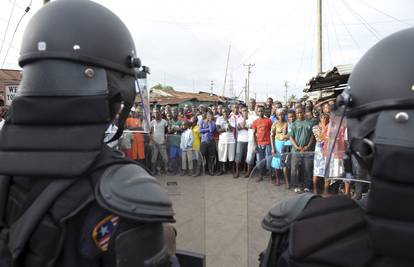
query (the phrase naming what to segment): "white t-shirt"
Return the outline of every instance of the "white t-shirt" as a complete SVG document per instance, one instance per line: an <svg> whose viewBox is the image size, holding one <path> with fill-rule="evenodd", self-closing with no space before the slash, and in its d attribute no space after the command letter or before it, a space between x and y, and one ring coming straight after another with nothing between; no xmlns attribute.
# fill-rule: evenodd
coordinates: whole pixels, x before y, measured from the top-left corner
<svg viewBox="0 0 414 267"><path fill-rule="evenodd" d="M234 135L232 131L228 131L220 133L219 137L219 141L223 143L235 143L235 140ZM230 121L228 122L225 121L222 115L216 119L216 126L220 126L223 129L227 130L229 127L228 123L234 127Z"/></svg>
<svg viewBox="0 0 414 267"><path fill-rule="evenodd" d="M154 119L154 120L151 121L151 126L153 129L153 139L156 144L164 144L165 142L165 128L166 128L168 124L166 120L162 119L159 121L158 121Z"/></svg>
<svg viewBox="0 0 414 267"><path fill-rule="evenodd" d="M250 114L246 122L246 126L249 128L248 131L248 140L249 142L253 142L255 141L254 136L254 131L251 127L254 121L258 119L259 117L256 115L250 116Z"/></svg>
<svg viewBox="0 0 414 267"><path fill-rule="evenodd" d="M232 115L229 120L233 127L234 124L234 128L237 122L237 126L246 124L245 123L245 120L241 114L237 115ZM240 142L248 142L248 132L246 129L238 130L237 128L237 141Z"/></svg>

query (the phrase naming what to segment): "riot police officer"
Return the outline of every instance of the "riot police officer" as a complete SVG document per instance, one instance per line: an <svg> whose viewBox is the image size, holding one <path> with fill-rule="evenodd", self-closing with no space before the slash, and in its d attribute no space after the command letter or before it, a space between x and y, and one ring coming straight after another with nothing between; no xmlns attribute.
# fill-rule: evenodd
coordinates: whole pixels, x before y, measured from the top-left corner
<svg viewBox="0 0 414 267"><path fill-rule="evenodd" d="M33 267L56 266L126 266L169 266L169 258L163 239L162 223L174 221L172 203L157 181L135 163L126 159L103 143L105 131L124 104L117 122L118 130L113 140L121 135L125 120L135 100L137 72L141 66L131 35L121 20L113 13L99 4L86 0L56 0L42 7L29 22L23 38L19 61L22 71L22 80L0 136L0 266L29 266Z"/></svg>
<svg viewBox="0 0 414 267"><path fill-rule="evenodd" d="M414 27L393 34L380 41L367 52L355 66L349 80L349 86L338 98L340 122L336 132L346 123L349 147L346 151L357 159L360 167L367 171L371 179L370 190L365 205L343 196L323 198L310 194L305 194L285 202L272 208L262 222L262 226L272 233L268 247L261 256L261 266L341 266L364 267L373 266L377 267L414 266L414 252L412 244L414 240L414 214L411 206L414 200L414 178L412 170L412 163L414 156L414 138L412 134L414 127Z"/></svg>

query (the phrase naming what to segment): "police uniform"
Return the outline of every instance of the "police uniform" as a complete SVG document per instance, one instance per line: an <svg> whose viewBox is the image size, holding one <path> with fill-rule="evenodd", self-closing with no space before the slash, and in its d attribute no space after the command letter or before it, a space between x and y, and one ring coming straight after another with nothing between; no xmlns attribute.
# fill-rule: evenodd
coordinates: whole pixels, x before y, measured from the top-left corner
<svg viewBox="0 0 414 267"><path fill-rule="evenodd" d="M411 206L414 200L414 181L412 171L412 160L414 156L414 141L412 133L414 129L414 52L414 27L393 34L382 40L373 47L362 57L353 70L346 89L337 99L339 121L346 122L349 142L348 154L356 158L360 167L367 171L371 180L369 194L364 204L355 201L343 196L321 198L312 194L305 194L273 207L262 221L262 226L272 234L267 248L261 255L261 267L280 266L293 266L390 267L403 267L414 266L414 252L412 245L414 238L414 217Z"/></svg>
<svg viewBox="0 0 414 267"><path fill-rule="evenodd" d="M58 0L47 4L34 15L29 23L24 35L19 61L22 70L22 80L0 135L0 230L0 266L36 267L51 266L105 266L116 267L143 266L169 266L169 256L163 238L163 223L174 222L172 203L158 182L136 163L127 159L103 143L106 128L114 119L122 102L124 107L119 115L117 124L118 130L111 141L117 139L122 133L124 123L135 99L137 73L141 66L136 54L133 40L127 28L115 14L98 4L88 0Z"/></svg>

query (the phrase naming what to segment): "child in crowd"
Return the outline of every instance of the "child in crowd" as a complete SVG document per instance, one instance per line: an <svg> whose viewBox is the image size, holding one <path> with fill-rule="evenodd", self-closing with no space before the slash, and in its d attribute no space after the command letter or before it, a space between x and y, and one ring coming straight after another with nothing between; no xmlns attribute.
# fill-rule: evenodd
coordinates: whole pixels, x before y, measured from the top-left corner
<svg viewBox="0 0 414 267"><path fill-rule="evenodd" d="M191 170L193 170L193 151L192 149L194 140L193 133L191 128L191 123L188 121L186 121L183 126L183 130L184 130L181 136L180 148L182 152L181 154L182 158L182 170L181 175L183 176L187 174L190 175ZM188 169L188 174L187 172Z"/></svg>
<svg viewBox="0 0 414 267"><path fill-rule="evenodd" d="M272 126L271 131L272 139L271 137L272 155L272 161L271 166L273 170L274 168L275 174L275 182L276 186L280 186L280 180L282 176L282 171L283 165L281 160L282 152L284 146L287 139L287 128L288 124L285 120L285 116L283 109L278 109L276 112L276 119ZM285 183L288 181L286 179Z"/></svg>
<svg viewBox="0 0 414 267"><path fill-rule="evenodd" d="M198 118L193 116L192 121L192 125L191 129L193 134L194 141L192 146L193 152L193 161L195 161L195 168L194 172L193 177L197 177L201 174L202 166L202 156L200 150L200 144L201 140L198 122Z"/></svg>
<svg viewBox="0 0 414 267"><path fill-rule="evenodd" d="M287 189L289 188L291 169L291 156L290 154L292 149L292 145L290 139L289 140L289 135L292 131L291 127L293 123L296 119L296 115L294 110L289 110L287 114L287 131L285 136L283 137L288 140L284 144L282 151L282 155L281 159L284 165L283 169L285 180L285 188Z"/></svg>

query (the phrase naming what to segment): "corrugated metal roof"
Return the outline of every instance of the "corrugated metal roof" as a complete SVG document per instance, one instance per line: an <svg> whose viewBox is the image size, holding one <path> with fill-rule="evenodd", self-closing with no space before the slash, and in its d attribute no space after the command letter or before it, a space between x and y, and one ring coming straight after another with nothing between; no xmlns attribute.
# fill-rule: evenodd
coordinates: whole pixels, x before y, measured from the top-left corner
<svg viewBox="0 0 414 267"><path fill-rule="evenodd" d="M352 71L354 66L353 64L344 64L342 65L338 65L334 67L334 71L336 68L336 72L340 75L351 74Z"/></svg>
<svg viewBox="0 0 414 267"><path fill-rule="evenodd" d="M21 78L21 72L22 71L18 70L0 69L0 83L5 84L12 82L20 82Z"/></svg>
<svg viewBox="0 0 414 267"><path fill-rule="evenodd" d="M165 89L151 89L151 97L150 102L155 103L155 102L161 105L171 104L173 105L181 103L192 100L197 100L203 102L225 102L227 99L216 95L201 91L197 93L185 92L177 91L173 89L167 88Z"/></svg>
<svg viewBox="0 0 414 267"><path fill-rule="evenodd" d="M346 86L348 80L354 66L350 64L346 64L344 65L337 65L332 69L326 72L317 75L311 78L306 87L303 91L305 92L309 92L325 90L343 90Z"/></svg>

